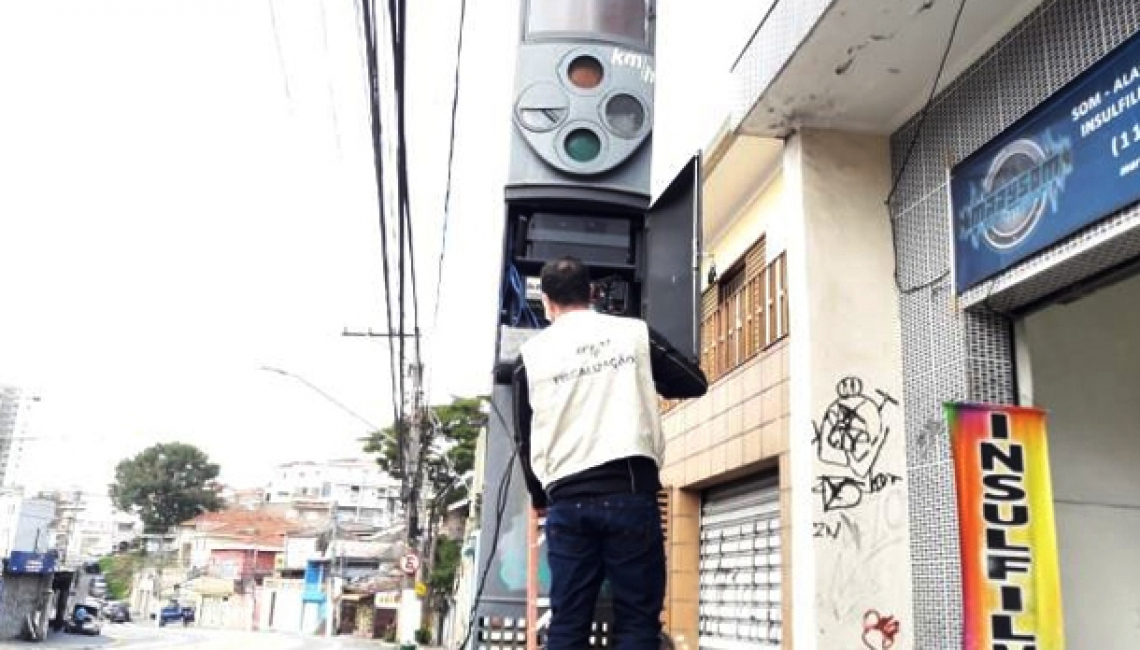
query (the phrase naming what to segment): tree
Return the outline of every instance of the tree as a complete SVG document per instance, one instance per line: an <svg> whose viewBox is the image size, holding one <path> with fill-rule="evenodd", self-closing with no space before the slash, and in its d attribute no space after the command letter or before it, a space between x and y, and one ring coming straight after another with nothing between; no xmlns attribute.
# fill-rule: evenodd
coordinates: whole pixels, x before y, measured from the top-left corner
<svg viewBox="0 0 1140 650"><path fill-rule="evenodd" d="M450 604L448 598L453 592L460 563L462 548L460 543L441 534L437 540L436 547L428 582L429 591L434 608L439 612L436 639L442 637L442 626L444 617Z"/></svg>
<svg viewBox="0 0 1140 650"><path fill-rule="evenodd" d="M456 398L451 404L431 407L426 411L430 426L424 427L422 443L425 485L437 501L445 507L465 497L467 489L460 479L474 468L475 449L479 434L488 421L485 406L489 402L486 397ZM376 459L379 466L394 478L403 479L405 467L401 467L398 440L405 440L410 427L410 421L401 420L388 427L372 433L365 440L364 451L378 455Z"/></svg>
<svg viewBox="0 0 1140 650"><path fill-rule="evenodd" d="M109 599L114 600L125 600L130 594L132 581L135 574L141 566L141 559L139 553L122 553L104 557L98 561L101 570L106 579Z"/></svg>
<svg viewBox="0 0 1140 650"><path fill-rule="evenodd" d="M123 510L137 512L142 519L146 533L165 533L173 526L207 511L218 511L223 505L214 482L219 473L219 465L210 462L206 454L192 445L176 442L156 444L131 458L121 460L116 467L115 482L110 485L110 494L116 505Z"/></svg>
<svg viewBox="0 0 1140 650"><path fill-rule="evenodd" d="M480 433L487 424L488 397L456 398L451 404L430 407L426 415L430 426L424 427L422 443L423 480L427 495L431 497L424 505L427 510L426 535L422 541L427 560L421 568L422 575L430 582L435 574L435 560L438 552L435 535L438 522L448 506L466 497L467 487L462 480L474 467L476 446ZM402 420L380 431L373 432L365 441L365 452L377 454L377 464L393 477L403 479L406 467L401 465L399 441L404 441L412 423ZM439 595L430 588L423 606L425 615L430 615L433 600Z"/></svg>

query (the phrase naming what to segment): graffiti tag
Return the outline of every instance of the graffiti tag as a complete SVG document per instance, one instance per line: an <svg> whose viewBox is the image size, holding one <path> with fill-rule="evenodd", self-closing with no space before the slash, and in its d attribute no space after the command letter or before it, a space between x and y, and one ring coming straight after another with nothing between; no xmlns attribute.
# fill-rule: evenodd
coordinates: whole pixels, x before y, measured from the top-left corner
<svg viewBox="0 0 1140 650"><path fill-rule="evenodd" d="M836 386L837 398L830 403L820 421L814 424L813 446L820 462L835 469L818 476L813 492L819 494L824 512L854 508L862 503L866 495L878 493L902 480L898 475L877 471L876 466L882 451L892 431L884 416L888 406L898 406L898 401L885 391L875 390L875 397L865 393L863 381L855 377L844 377Z"/></svg>
<svg viewBox="0 0 1140 650"><path fill-rule="evenodd" d="M888 650L894 646L896 637L900 630L900 623L892 616L883 616L877 610L871 609L864 614L862 639L864 646L870 650Z"/></svg>

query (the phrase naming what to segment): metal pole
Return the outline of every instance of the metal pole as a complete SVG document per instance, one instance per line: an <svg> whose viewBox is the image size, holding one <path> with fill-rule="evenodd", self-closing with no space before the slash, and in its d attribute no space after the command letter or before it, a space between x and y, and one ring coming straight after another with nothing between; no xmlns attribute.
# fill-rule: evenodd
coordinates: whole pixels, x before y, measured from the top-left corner
<svg viewBox="0 0 1140 650"><path fill-rule="evenodd" d="M337 527L336 508L336 501L334 500L331 505L330 521L331 525L331 534L329 542L328 567L326 579L327 584L326 599L327 605L326 626L325 635L327 639L333 637L333 627L335 619L334 601L333 594L334 583L333 576L333 568L335 564L336 550Z"/></svg>

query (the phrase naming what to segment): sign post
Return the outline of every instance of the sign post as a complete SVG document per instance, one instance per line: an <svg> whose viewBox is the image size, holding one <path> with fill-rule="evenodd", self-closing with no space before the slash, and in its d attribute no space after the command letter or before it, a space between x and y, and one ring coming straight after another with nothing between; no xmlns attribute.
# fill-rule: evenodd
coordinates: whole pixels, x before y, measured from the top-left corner
<svg viewBox="0 0 1140 650"><path fill-rule="evenodd" d="M415 587L414 577L419 570L421 564L420 557L410 548L399 560L399 569L411 580L411 584L405 585L401 592L398 614L398 625L401 646L415 643L415 632L419 629L422 618L422 610L419 596Z"/></svg>

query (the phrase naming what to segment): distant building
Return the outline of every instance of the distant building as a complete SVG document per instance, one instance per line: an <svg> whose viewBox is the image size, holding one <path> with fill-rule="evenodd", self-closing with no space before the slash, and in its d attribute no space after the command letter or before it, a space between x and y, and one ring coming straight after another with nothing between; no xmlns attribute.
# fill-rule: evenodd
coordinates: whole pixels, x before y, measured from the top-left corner
<svg viewBox="0 0 1140 650"><path fill-rule="evenodd" d="M53 547L50 533L50 526L55 514L55 503L51 500L35 498L26 498L20 489L2 489L0 493L0 557L7 558L14 551L37 553L45 552Z"/></svg>
<svg viewBox="0 0 1140 650"><path fill-rule="evenodd" d="M78 491L40 493L40 497L55 502L55 512L49 533L60 556L60 563L67 566L77 566L85 562L91 562L129 546L139 537L142 531L142 522L137 516L117 509L108 495Z"/></svg>
<svg viewBox="0 0 1140 650"><path fill-rule="evenodd" d="M0 485L7 487L21 485L24 478L28 447L32 439L30 426L40 397L18 387L4 385L0 385Z"/></svg>
<svg viewBox="0 0 1140 650"><path fill-rule="evenodd" d="M339 521L352 521L386 528L399 522L402 514L400 502L400 481L390 476L369 459L339 459L321 462L303 461L287 463L277 467L264 495L265 502L268 506L289 511L302 520L312 522L327 518L334 511Z"/></svg>
<svg viewBox="0 0 1140 650"><path fill-rule="evenodd" d="M240 509L249 510L261 508L265 502L266 490L260 487L250 488L234 488L230 486L223 486L220 491L221 497L230 509Z"/></svg>
<svg viewBox="0 0 1140 650"><path fill-rule="evenodd" d="M269 511L231 510L204 513L179 525L175 545L180 565L193 573L236 580L247 579L259 580L273 571L276 554L284 552L285 537L287 533L297 530L299 526L282 514ZM238 566L233 561L237 555L250 556Z"/></svg>

